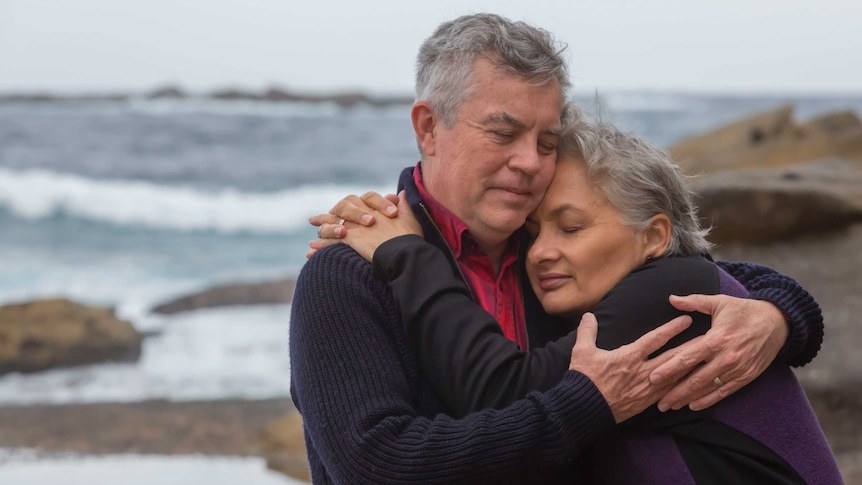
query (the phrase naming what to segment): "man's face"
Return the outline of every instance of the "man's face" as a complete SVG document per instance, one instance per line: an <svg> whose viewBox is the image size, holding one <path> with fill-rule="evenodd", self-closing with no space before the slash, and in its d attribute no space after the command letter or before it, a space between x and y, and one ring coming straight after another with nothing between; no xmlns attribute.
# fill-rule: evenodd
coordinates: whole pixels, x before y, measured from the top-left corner
<svg viewBox="0 0 862 485"><path fill-rule="evenodd" d="M502 71L485 58L479 57L473 64L474 91L463 103L452 126L448 128L438 121L434 129L434 152L423 165L423 180L430 193L441 203L467 225L472 235L482 244L498 244L506 239L523 224L526 218L539 204L553 176L561 123L562 94L558 81L554 78L539 84Z"/></svg>

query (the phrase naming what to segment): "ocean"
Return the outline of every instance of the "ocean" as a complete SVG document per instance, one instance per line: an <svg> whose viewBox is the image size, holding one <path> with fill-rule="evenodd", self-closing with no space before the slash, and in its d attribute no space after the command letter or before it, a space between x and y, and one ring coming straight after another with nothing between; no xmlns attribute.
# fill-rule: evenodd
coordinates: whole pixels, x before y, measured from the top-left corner
<svg viewBox="0 0 862 485"><path fill-rule="evenodd" d="M113 308L140 329L159 333L147 341L139 363L105 364L26 375L12 374L0 377L0 403L134 401L154 398L176 400L279 397L289 395L287 340L290 305L218 308L170 316L153 315L149 310L160 302L217 284L258 281L295 276L303 265L308 241L316 236L306 218L327 210L344 195L372 190L392 193L400 169L418 160L407 105L340 107L333 104L276 103L189 98L177 100L135 100L119 102L0 103L0 304L57 296ZM793 103L800 121L835 109L862 112L862 96L824 96L708 95L686 93L614 92L577 97L590 110L665 147L682 138L757 112Z"/></svg>

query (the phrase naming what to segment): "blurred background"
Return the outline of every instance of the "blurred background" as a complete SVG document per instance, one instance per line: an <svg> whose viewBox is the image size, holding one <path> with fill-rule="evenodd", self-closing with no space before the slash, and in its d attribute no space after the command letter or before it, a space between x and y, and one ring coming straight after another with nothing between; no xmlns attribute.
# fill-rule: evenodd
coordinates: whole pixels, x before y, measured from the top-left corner
<svg viewBox="0 0 862 485"><path fill-rule="evenodd" d="M288 326L292 280L304 263L307 242L316 235L306 221L348 193L394 192L397 172L418 160L409 118L416 51L439 23L467 13L490 11L547 29L566 44L575 97L589 109L671 150L699 185L703 218L716 227L717 257L768 264L798 279L822 304L828 333L818 360L799 371L848 483L862 483L862 331L857 323L862 289L862 122L861 4L845 0L702 3L683 1L528 2L443 0L417 4L392 0L296 2L274 0L113 2L106 0L0 0L0 306L0 426L0 481L17 484L78 483L292 483L304 479L301 435L289 396Z"/></svg>

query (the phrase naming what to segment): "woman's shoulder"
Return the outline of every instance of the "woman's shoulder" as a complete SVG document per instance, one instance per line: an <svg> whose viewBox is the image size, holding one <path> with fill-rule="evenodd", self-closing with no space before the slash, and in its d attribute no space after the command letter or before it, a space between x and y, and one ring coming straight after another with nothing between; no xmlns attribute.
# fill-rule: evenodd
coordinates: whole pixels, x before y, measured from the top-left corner
<svg viewBox="0 0 862 485"><path fill-rule="evenodd" d="M645 333L683 313L669 305L669 295L708 294L717 294L719 290L719 280L716 266L703 257L665 257L645 264L635 269L610 291L593 310L599 322L598 346L607 349L632 342ZM703 333L710 327L709 315L692 314L694 321L689 330L673 342L673 346Z"/></svg>
<svg viewBox="0 0 862 485"><path fill-rule="evenodd" d="M651 293L672 294L684 295L693 293L714 294L718 293L720 288L719 273L717 266L703 256L680 256L678 257L664 257L649 262L636 268L619 283L613 290L620 291L628 291L636 288L639 292L647 291Z"/></svg>

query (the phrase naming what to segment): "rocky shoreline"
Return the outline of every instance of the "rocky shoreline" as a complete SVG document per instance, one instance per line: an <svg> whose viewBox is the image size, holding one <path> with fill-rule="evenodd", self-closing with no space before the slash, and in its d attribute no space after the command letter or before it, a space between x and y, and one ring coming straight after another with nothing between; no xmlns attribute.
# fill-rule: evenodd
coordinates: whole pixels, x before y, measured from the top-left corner
<svg viewBox="0 0 862 485"><path fill-rule="evenodd" d="M413 97L405 95L397 96L375 96L359 92L341 92L325 94L315 94L295 92L277 86L273 86L260 91L236 88L225 88L202 94L189 92L178 86L169 85L160 87L144 93L124 92L71 95L37 92L29 92L0 94L0 103L65 103L114 102L126 102L134 100L173 100L196 99L230 101L296 102L313 103L330 103L343 107L352 107L362 105L381 107L397 105L408 105L413 102Z"/></svg>
<svg viewBox="0 0 862 485"><path fill-rule="evenodd" d="M290 399L234 400L175 402L159 400L126 403L50 404L0 406L0 448L21 448L34 449L44 453L69 452L86 455L142 454L166 455L258 456L262 456L270 462L270 467L300 480L309 480L301 429L295 453L274 456L267 426L285 416L298 416Z"/></svg>

